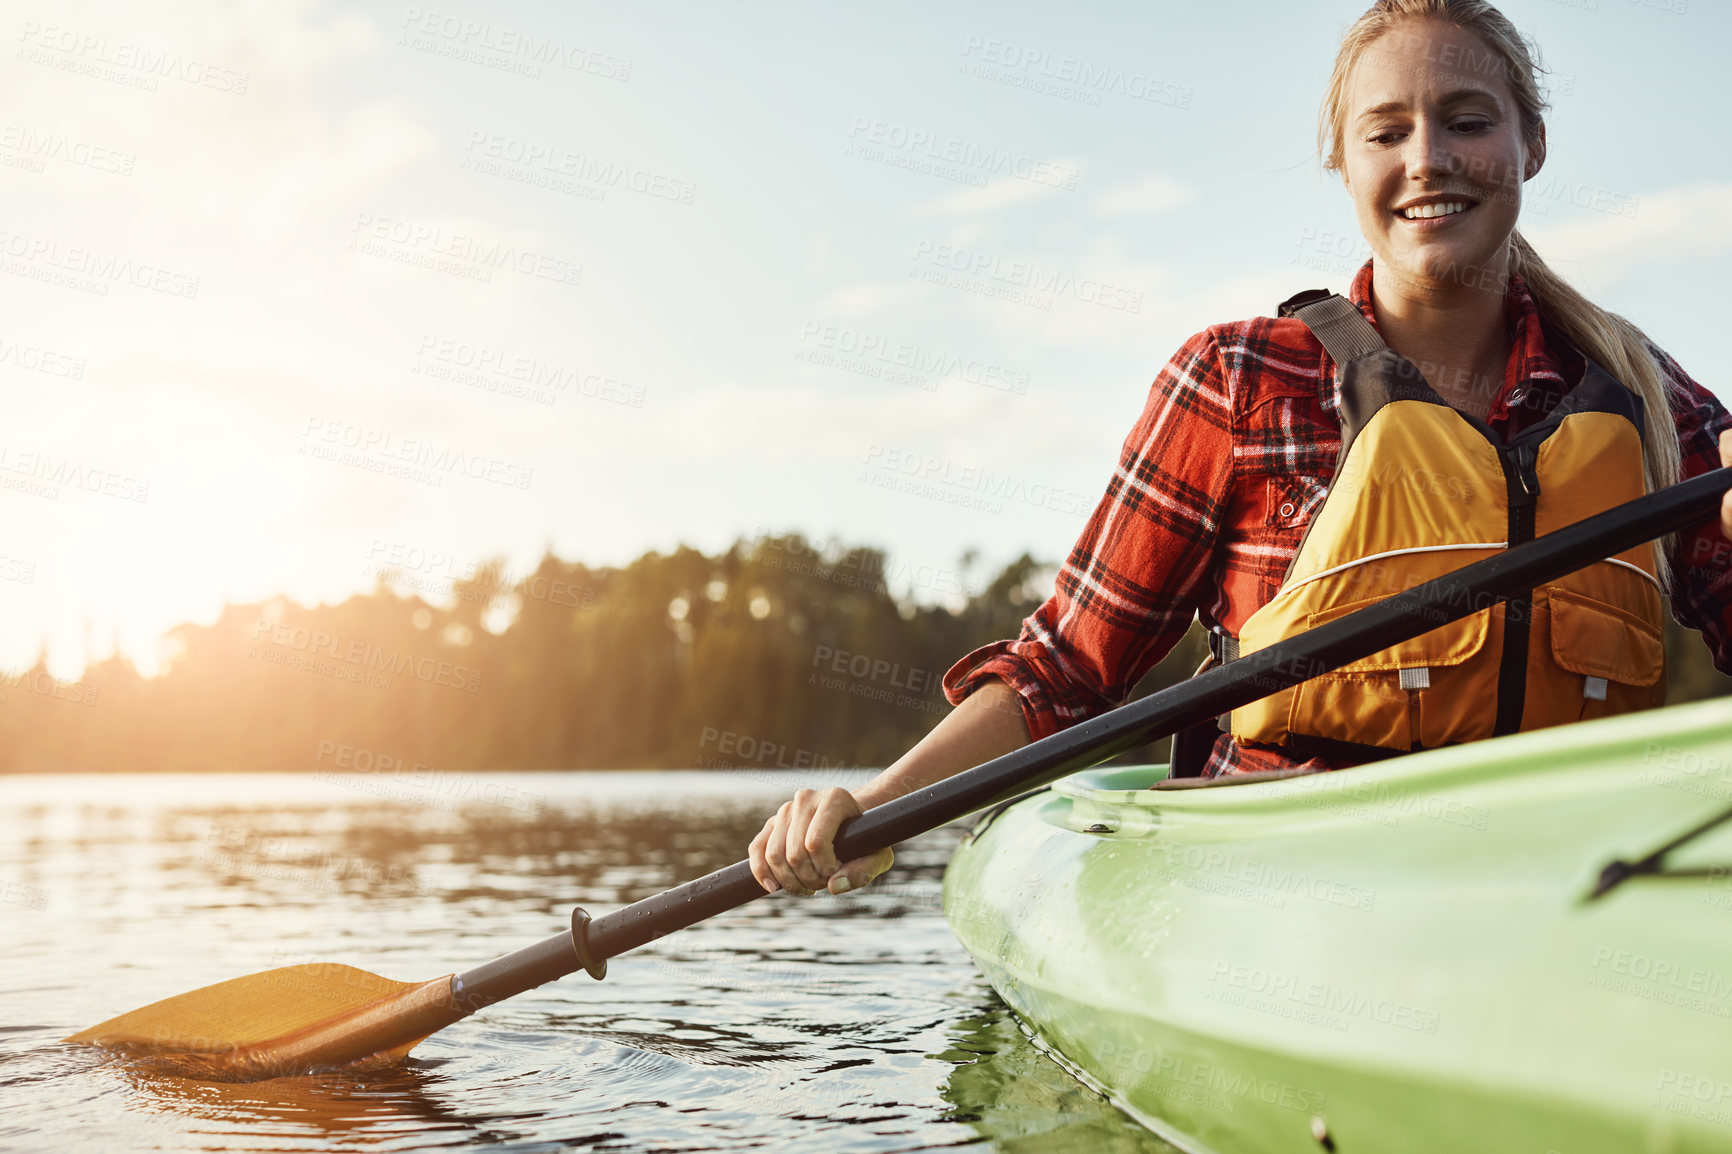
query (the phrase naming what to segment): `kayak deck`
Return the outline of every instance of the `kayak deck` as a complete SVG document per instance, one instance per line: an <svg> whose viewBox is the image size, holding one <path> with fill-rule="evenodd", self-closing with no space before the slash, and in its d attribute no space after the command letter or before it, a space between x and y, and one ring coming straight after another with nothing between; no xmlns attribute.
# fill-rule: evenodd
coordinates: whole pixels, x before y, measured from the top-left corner
<svg viewBox="0 0 1732 1154"><path fill-rule="evenodd" d="M957 851L945 879L946 912L956 933L1006 1001L1064 1062L1168 1140L1188 1150L1494 1151L1687 1151L1732 1149L1732 868L1732 823L1709 830L1668 855L1667 867L1699 874L1631 878L1597 900L1587 897L1610 860L1634 860L1732 806L1732 702L1718 701L1515 736L1335 773L1219 788L1149 790L1161 766L1081 773L992 817Z"/></svg>

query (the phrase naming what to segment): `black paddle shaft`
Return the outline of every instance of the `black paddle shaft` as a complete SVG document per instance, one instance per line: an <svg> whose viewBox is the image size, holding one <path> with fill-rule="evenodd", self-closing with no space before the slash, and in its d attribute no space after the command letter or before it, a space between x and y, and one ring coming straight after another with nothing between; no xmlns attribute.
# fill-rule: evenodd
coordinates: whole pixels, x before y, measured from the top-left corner
<svg viewBox="0 0 1732 1154"><path fill-rule="evenodd" d="M834 846L840 862L861 857L941 826L994 803L1097 764L1131 748L1224 713L1515 596L1606 557L1713 517L1732 482L1732 469L1722 468L1648 495L1387 598L1374 605L1265 648L875 808L843 826ZM765 895L745 860L592 920L580 909L573 917L578 936L565 932L453 978L453 992L475 1009L582 968L600 978L607 959Z"/></svg>

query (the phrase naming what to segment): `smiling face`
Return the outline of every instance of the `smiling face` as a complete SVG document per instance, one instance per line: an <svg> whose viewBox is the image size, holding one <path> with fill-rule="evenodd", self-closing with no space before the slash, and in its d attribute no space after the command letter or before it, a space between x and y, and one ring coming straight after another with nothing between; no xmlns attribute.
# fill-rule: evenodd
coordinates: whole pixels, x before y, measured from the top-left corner
<svg viewBox="0 0 1732 1154"><path fill-rule="evenodd" d="M1544 150L1543 126L1531 149L1524 140L1520 113L1500 59L1477 34L1434 20L1409 20L1367 46L1350 77L1343 120L1342 175L1354 200L1359 224L1378 264L1409 287L1445 290L1465 285L1501 288L1507 266L1509 238L1519 215L1521 183L1538 172Z"/></svg>

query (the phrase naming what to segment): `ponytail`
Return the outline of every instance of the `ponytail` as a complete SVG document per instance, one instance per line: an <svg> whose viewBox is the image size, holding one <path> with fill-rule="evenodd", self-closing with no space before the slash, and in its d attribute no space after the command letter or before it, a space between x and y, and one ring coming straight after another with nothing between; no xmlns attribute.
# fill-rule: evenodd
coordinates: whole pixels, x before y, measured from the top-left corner
<svg viewBox="0 0 1732 1154"><path fill-rule="evenodd" d="M1542 260L1518 230L1512 232L1510 272L1523 277L1542 317L1557 328L1569 341L1641 399L1645 416L1643 445L1648 492L1676 483L1681 470L1681 451L1671 407L1671 388L1645 334L1630 321L1591 302ZM1655 547L1655 561L1662 588L1670 588L1669 548Z"/></svg>

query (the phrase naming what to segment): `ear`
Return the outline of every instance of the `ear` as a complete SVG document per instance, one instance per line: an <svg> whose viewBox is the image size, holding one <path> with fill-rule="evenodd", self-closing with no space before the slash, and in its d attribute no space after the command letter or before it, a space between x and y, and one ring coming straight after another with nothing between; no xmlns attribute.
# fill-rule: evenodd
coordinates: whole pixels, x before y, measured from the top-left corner
<svg viewBox="0 0 1732 1154"><path fill-rule="evenodd" d="M1532 179L1542 168L1546 155L1546 127L1543 119L1539 125L1539 131L1533 147L1529 149L1524 168L1524 180Z"/></svg>

